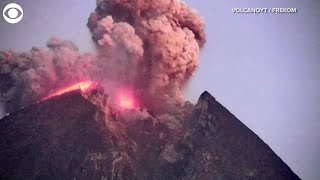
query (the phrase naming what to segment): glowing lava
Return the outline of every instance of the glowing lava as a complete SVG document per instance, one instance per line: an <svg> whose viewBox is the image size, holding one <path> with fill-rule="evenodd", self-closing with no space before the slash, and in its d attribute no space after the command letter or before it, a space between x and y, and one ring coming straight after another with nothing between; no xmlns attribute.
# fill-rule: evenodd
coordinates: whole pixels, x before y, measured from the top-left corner
<svg viewBox="0 0 320 180"><path fill-rule="evenodd" d="M74 91L79 90L83 93L84 93L88 92L97 87L97 83L92 81L83 81L81 82L80 82L58 90L52 93L46 97L42 99L42 101L50 99L54 97L60 96L67 93Z"/></svg>
<svg viewBox="0 0 320 180"><path fill-rule="evenodd" d="M120 91L117 96L117 100L116 101L118 102L116 102L121 109L135 109L139 107L138 103L133 94L134 93L131 93L127 91Z"/></svg>
<svg viewBox="0 0 320 180"><path fill-rule="evenodd" d="M130 109L134 108L134 102L132 98L128 97L120 97L120 106L124 108Z"/></svg>

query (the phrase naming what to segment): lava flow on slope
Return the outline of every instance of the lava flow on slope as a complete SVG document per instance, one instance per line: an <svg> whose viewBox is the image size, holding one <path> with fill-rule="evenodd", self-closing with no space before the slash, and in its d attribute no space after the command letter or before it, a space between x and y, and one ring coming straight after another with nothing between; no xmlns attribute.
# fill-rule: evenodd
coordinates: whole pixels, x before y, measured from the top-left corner
<svg viewBox="0 0 320 180"><path fill-rule="evenodd" d="M41 99L43 100L40 101L44 101L50 99L54 97L60 96L71 92L78 91L80 90L81 93L84 93L92 91L92 90L97 88L98 84L98 83L91 81L87 80L89 81L82 81L78 83L70 85L60 89L53 92L47 96Z"/></svg>

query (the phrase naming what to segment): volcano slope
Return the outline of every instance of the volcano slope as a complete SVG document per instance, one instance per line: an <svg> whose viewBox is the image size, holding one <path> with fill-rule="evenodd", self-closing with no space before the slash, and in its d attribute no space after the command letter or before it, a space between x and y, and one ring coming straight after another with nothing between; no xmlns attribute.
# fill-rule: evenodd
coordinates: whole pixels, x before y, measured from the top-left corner
<svg viewBox="0 0 320 180"><path fill-rule="evenodd" d="M194 106L189 104L189 108L183 107L188 112L180 126L169 127L168 122L158 120L150 115L143 118L134 118L126 119L122 112L111 109L103 109L107 103L108 96L95 92L88 96L84 96L79 92L74 92L50 99L20 110L13 114L5 117L0 121L0 179L167 179L286 179L300 179L263 141L213 98L209 93L205 92L200 96L198 103ZM142 113L143 109L126 111L127 114L137 114Z"/></svg>

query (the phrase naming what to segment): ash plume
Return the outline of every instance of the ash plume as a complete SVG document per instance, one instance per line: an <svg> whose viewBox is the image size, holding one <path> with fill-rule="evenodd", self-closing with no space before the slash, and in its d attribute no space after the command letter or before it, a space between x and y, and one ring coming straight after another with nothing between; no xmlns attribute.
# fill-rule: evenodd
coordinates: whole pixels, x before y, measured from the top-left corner
<svg viewBox="0 0 320 180"><path fill-rule="evenodd" d="M197 69L199 62L199 53L205 42L204 23L194 10L189 9L184 3L178 0L149 0L145 1L139 0L97 0L97 8L90 16L87 24L92 34L92 38L96 45L97 51L91 54L81 54L72 42L53 38L48 41L46 48L32 48L28 53L19 53L9 50L0 53L0 100L7 112L12 112L20 107L37 101L42 97L47 95L50 91L81 80L91 80L99 82L109 93L123 87L133 90L142 105L156 111L162 111L161 107L170 107L170 105L182 104L183 100L182 91L184 86Z"/></svg>
<svg viewBox="0 0 320 180"><path fill-rule="evenodd" d="M205 42L204 23L194 10L189 9L183 2L176 0L109 0L99 0L95 11L90 16L88 26L93 35L93 39L96 43L99 53L103 55L110 54L118 59L117 61L126 64L130 64L126 70L128 74L134 72L134 86L141 91L140 99L144 99L144 103L148 106L157 106L164 102L168 104L183 102L182 90L185 84L195 71L199 63L199 53ZM105 63L115 58L107 58ZM124 53L127 56L123 57Z"/></svg>

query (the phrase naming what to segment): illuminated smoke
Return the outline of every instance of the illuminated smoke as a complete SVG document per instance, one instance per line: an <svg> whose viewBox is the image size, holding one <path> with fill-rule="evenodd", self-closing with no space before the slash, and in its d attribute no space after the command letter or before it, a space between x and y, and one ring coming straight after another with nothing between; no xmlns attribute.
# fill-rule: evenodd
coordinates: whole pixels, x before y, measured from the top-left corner
<svg viewBox="0 0 320 180"><path fill-rule="evenodd" d="M205 42L204 23L194 10L189 9L185 4L178 0L98 0L96 10L89 16L88 26L92 33L92 37L96 45L97 53L91 54L80 54L77 47L71 42L53 38L48 41L47 48L33 48L27 53L18 53L11 51L0 52L0 102L4 103L8 112L14 111L21 106L35 102L48 95L54 89L59 89L68 85L86 80L98 82L105 88L106 92L113 93L120 89L133 91L133 96L138 98L141 106L145 106L154 111L162 111L164 106L170 109L170 105L178 104L183 102L182 90L185 84L194 73L199 63L199 53Z"/></svg>

